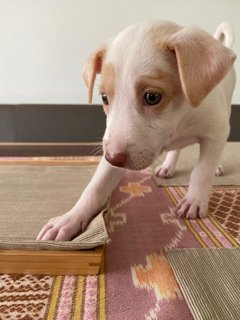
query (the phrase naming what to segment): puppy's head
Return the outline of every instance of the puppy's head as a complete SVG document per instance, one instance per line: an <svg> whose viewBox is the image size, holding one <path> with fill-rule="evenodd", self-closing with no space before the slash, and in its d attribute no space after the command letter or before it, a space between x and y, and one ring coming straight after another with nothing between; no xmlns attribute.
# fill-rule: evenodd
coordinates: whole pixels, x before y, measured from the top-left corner
<svg viewBox="0 0 240 320"><path fill-rule="evenodd" d="M83 75L89 90L89 102L91 102L94 83L96 74L101 73L100 92L102 96L104 110L107 116L107 125L103 140L104 154L106 158L112 165L135 170L142 169L150 165L169 141L181 119L190 107L197 107L208 94L224 77L233 65L235 58L234 53L205 32L196 28L183 28L175 24L167 22L147 22L133 25L124 30L111 42L103 46L91 55L84 68Z"/></svg>

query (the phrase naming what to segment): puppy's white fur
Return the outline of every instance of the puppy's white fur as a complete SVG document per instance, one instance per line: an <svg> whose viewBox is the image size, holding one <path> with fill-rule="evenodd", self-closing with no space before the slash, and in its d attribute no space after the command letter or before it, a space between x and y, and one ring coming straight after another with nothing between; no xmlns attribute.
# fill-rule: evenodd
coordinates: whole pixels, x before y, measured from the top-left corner
<svg viewBox="0 0 240 320"><path fill-rule="evenodd" d="M194 143L200 143L200 152L199 159L191 175L188 192L176 208L176 214L190 218L205 217L207 213L209 195L215 170L229 133L229 121L231 100L235 83L235 72L232 66L236 57L230 47L233 43L233 32L230 26L225 23L219 26L215 34L216 39L200 29L191 27L185 28L169 22L155 21L136 24L125 29L113 40L104 45L91 55L84 68L84 79L89 89L89 99L91 103L94 82L97 73L101 73L101 92L107 96L109 104L104 106L107 117L107 125L103 139L104 155L93 178L77 203L71 210L62 216L52 219L41 231L37 239L48 240L69 240L86 226L103 205L108 197L119 182L126 169L138 170L149 166L163 150L169 151L164 164L156 168L156 175L167 177L173 174L180 149ZM144 99L145 92L161 93L161 100L157 105L149 106Z"/></svg>

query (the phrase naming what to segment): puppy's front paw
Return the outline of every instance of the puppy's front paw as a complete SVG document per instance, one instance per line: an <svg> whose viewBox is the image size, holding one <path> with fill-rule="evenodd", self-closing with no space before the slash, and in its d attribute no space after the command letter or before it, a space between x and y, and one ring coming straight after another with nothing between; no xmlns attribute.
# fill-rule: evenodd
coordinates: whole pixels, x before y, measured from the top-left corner
<svg viewBox="0 0 240 320"><path fill-rule="evenodd" d="M203 218L207 216L208 208L208 196L204 196L191 194L187 193L183 199L181 199L177 206L177 207L174 211L179 217L192 219L197 218Z"/></svg>
<svg viewBox="0 0 240 320"><path fill-rule="evenodd" d="M79 233L85 229L88 223L88 220L82 216L68 212L64 214L64 215L50 219L46 225L44 226L40 232L37 237L37 240L52 240L65 241L70 240Z"/></svg>
<svg viewBox="0 0 240 320"><path fill-rule="evenodd" d="M220 165L216 168L215 175L216 176L223 176L224 175L224 171L222 165Z"/></svg>
<svg viewBox="0 0 240 320"><path fill-rule="evenodd" d="M170 164L166 165L163 162L163 164L156 167L155 170L155 175L162 178L168 178L172 177L175 171L175 167L174 166Z"/></svg>

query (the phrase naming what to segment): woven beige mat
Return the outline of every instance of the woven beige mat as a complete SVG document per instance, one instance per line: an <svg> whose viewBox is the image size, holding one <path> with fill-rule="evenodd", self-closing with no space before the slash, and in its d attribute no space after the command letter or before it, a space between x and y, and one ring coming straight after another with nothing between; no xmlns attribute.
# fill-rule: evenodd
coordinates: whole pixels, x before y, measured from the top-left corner
<svg viewBox="0 0 240 320"><path fill-rule="evenodd" d="M35 241L37 235L43 226L50 218L61 215L69 210L76 202L91 178L96 169L96 165L62 166L31 166L0 165L0 249L40 249L63 250L72 250L93 248L108 242L108 236L105 225L104 218L104 211L98 214L84 232L71 241Z"/></svg>
<svg viewBox="0 0 240 320"><path fill-rule="evenodd" d="M240 293L240 248L229 249L225 248L219 249L178 249L171 251L166 254L171 265L184 296L195 319L200 320L206 319L223 320L233 320L240 319L240 305L239 301Z"/></svg>
<svg viewBox="0 0 240 320"><path fill-rule="evenodd" d="M158 186L171 186L188 185L189 183L190 174L196 163L198 158L199 152L199 145L193 145L188 147L181 150L181 153L176 166L176 171L173 177L165 179L157 177L153 173L153 177L156 182ZM240 185L240 142L228 142L226 145L221 158L220 163L223 166L224 174L223 176L219 176L214 178L214 185ZM166 156L165 152L154 163L152 167L153 171L155 167L163 162Z"/></svg>

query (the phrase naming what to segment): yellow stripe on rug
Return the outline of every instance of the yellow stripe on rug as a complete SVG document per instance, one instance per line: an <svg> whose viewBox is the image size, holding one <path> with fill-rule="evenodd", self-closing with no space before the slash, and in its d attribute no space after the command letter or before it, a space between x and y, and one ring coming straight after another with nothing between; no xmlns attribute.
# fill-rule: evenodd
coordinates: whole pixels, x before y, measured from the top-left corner
<svg viewBox="0 0 240 320"><path fill-rule="evenodd" d="M204 241L197 231L195 231L191 223L188 219L184 219L184 222L188 229L202 248L208 248L208 246Z"/></svg>
<svg viewBox="0 0 240 320"><path fill-rule="evenodd" d="M63 278L63 276L56 276L53 286L52 295L48 310L47 318L45 319L49 320L53 320L55 319L56 309L57 311L57 306L59 295L61 289Z"/></svg>
<svg viewBox="0 0 240 320"><path fill-rule="evenodd" d="M171 192L168 187L164 187L163 189L167 194L170 198L175 206L177 205L177 200L176 199Z"/></svg>
<svg viewBox="0 0 240 320"><path fill-rule="evenodd" d="M219 248L223 247L223 246L213 233L212 233L204 223L203 220L199 219L196 219L196 220L198 224L201 228L207 235L209 238L214 244L217 248Z"/></svg>
<svg viewBox="0 0 240 320"><path fill-rule="evenodd" d="M75 307L73 313L72 320L82 319L81 318L81 317L83 306L83 294L84 282L84 278L83 276L79 276L76 283L76 293L74 301L74 305Z"/></svg>
<svg viewBox="0 0 240 320"><path fill-rule="evenodd" d="M106 296L105 287L105 251L104 251L100 268L99 281L99 320L105 320L106 318L106 307L105 302L106 304L105 294Z"/></svg>

